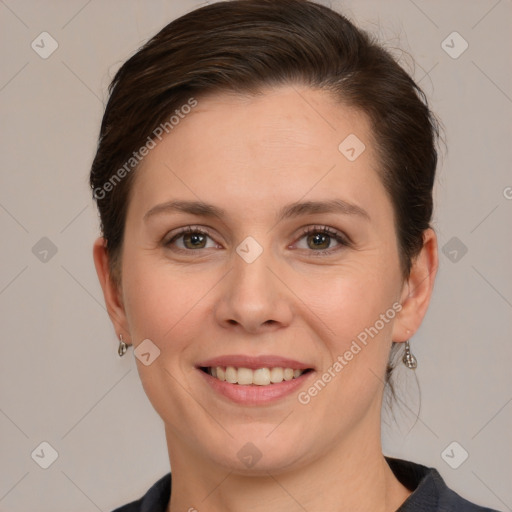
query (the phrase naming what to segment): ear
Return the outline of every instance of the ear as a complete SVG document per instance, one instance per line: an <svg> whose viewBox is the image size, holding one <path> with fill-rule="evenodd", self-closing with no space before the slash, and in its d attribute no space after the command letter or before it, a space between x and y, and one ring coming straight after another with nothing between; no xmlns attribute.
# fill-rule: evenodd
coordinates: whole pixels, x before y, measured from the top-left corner
<svg viewBox="0 0 512 512"><path fill-rule="evenodd" d="M103 237L99 237L95 242L93 248L93 257L96 270L103 292L105 302L109 316L112 322L117 335L122 334L128 344L129 330L124 307L121 296L121 291L113 281L110 274L108 254L106 248L106 242Z"/></svg>
<svg viewBox="0 0 512 512"><path fill-rule="evenodd" d="M393 327L393 341L398 342L404 342L410 339L419 328L426 313L433 290L436 275L438 267L438 251L437 238L433 229L429 228L423 232L423 246L420 252L413 262L410 274L403 286L401 294L401 299L402 309L396 317Z"/></svg>

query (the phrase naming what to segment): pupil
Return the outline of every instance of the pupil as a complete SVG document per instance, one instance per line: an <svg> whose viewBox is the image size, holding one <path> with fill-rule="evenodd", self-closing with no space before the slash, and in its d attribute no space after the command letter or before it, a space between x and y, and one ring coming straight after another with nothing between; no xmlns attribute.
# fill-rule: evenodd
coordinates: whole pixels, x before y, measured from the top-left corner
<svg viewBox="0 0 512 512"><path fill-rule="evenodd" d="M316 248L327 248L329 244L327 240L327 247L320 247L320 246L323 242L324 246L326 242L325 242L329 237L328 235L320 233L316 233L318 234L312 235L313 241L314 239L314 244ZM317 242L321 242L318 245Z"/></svg>
<svg viewBox="0 0 512 512"><path fill-rule="evenodd" d="M204 235L200 234L190 234L185 237L185 241L190 241L192 246L196 249L199 245L197 243L201 244L201 242L204 242Z"/></svg>
<svg viewBox="0 0 512 512"><path fill-rule="evenodd" d="M318 248L326 248L330 245L328 244L330 236L322 233L318 233L309 237L313 240L314 247ZM185 237L186 240L190 242L193 247L197 247L203 242L204 244L204 235L200 234L190 234Z"/></svg>

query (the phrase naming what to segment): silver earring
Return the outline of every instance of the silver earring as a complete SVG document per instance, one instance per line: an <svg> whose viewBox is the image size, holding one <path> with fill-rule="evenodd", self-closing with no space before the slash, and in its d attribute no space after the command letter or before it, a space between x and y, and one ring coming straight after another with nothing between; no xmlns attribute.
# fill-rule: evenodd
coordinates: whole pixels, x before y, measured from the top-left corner
<svg viewBox="0 0 512 512"><path fill-rule="evenodd" d="M417 360L413 354L411 353L410 348L409 340L408 339L405 343L405 353L402 360L405 366L406 366L410 369L414 370L417 366Z"/></svg>
<svg viewBox="0 0 512 512"><path fill-rule="evenodd" d="M120 340L118 349L118 353L121 358L127 351L128 346L123 340L122 334L120 334L119 337Z"/></svg>

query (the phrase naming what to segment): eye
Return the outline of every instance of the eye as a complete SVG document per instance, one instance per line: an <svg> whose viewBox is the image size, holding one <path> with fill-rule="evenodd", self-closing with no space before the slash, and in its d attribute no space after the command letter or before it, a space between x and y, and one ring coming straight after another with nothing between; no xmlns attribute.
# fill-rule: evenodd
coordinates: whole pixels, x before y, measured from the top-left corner
<svg viewBox="0 0 512 512"><path fill-rule="evenodd" d="M306 250L311 249L309 252L318 255L325 255L334 253L344 247L348 247L350 243L348 239L342 233L327 226L308 226L302 233L298 243L296 245L297 248ZM203 228L196 226L187 226L170 235L163 245L178 251L188 252L195 250L213 248L217 248L218 244L213 240L209 232ZM333 241L338 245L332 247ZM305 246L301 242L305 238ZM208 245L208 239L210 239L210 243Z"/></svg>
<svg viewBox="0 0 512 512"><path fill-rule="evenodd" d="M183 251L218 247L217 245L211 238L209 232L201 228L192 226L187 226L171 236L171 238L164 242L165 247L169 247L173 245L179 250ZM206 244L209 237L211 241L210 245Z"/></svg>
<svg viewBox="0 0 512 512"><path fill-rule="evenodd" d="M341 233L327 226L310 226L303 231L300 240L305 239L305 247L297 243L297 247L301 249L312 249L312 252L322 255L327 254L331 254L337 251L341 248L349 246L350 244L346 237ZM332 246L333 239L337 245L333 249Z"/></svg>

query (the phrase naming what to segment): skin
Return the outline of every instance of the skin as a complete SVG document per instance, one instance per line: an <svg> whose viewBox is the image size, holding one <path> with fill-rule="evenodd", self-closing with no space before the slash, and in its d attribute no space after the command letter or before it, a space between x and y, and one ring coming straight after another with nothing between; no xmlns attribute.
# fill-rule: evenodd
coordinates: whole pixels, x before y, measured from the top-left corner
<svg viewBox="0 0 512 512"><path fill-rule="evenodd" d="M112 281L102 237L94 244L94 260L114 329L136 348L147 337L160 349L160 356L147 367L136 358L139 375L150 402L164 421L173 481L171 502L167 511L261 511L276 510L395 511L411 493L394 476L382 455L380 418L385 370L392 341L403 342L416 333L428 308L438 264L436 235L431 229L425 231L423 248L406 280L401 274L392 205L378 175L378 162L369 122L363 114L336 102L325 92L297 86L280 86L255 97L225 94L200 98L197 107L147 155L137 173L128 209L119 288ZM214 393L194 366L204 359L227 354L272 354L303 361L316 368L301 391L306 389L344 353L361 331L375 323L397 301L403 309L305 406L297 401L297 392L266 406L240 406ZM323 201L339 198L362 207L370 217L338 213L313 213L276 222L275 217L281 206L299 201ZM207 202L227 211L222 219L172 212L143 217L155 205L176 199ZM304 226L328 226L351 239L346 247L330 236L316 243L332 253L319 255L314 237L301 234ZM249 235L261 245L263 253L250 265L236 253L236 247ZM355 134L367 147L352 163L337 148L349 134ZM179 228L193 225L208 229L210 237L195 243L185 236L164 245ZM236 453L249 441L263 454L254 467L247 468Z"/></svg>

